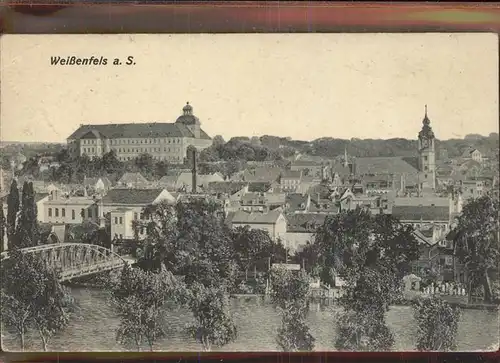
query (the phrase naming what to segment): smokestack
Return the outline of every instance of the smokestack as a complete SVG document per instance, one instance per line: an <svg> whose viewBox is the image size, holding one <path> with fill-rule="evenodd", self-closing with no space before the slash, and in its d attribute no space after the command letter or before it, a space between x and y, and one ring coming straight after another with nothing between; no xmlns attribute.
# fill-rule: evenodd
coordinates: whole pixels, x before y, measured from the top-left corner
<svg viewBox="0 0 500 363"><path fill-rule="evenodd" d="M192 152L192 156L191 154L192 160L192 192L195 193L197 192L197 151L194 147L191 152Z"/></svg>

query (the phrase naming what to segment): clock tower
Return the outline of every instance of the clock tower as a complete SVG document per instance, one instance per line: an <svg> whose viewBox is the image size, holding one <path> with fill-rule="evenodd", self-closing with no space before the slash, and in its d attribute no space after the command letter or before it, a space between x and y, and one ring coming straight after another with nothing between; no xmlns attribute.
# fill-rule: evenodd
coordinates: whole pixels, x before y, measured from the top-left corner
<svg viewBox="0 0 500 363"><path fill-rule="evenodd" d="M430 121L427 114L427 104L425 107L425 115L423 121L423 126L418 135L419 170L421 175L420 180L424 188L428 188L435 189L436 183L435 166L435 138L434 133L430 125Z"/></svg>

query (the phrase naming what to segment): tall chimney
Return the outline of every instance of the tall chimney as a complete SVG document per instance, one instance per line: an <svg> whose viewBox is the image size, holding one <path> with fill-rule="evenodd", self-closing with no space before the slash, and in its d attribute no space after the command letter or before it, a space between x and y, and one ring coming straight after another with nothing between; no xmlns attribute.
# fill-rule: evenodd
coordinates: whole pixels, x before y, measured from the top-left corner
<svg viewBox="0 0 500 363"><path fill-rule="evenodd" d="M192 158L192 192L195 193L197 192L197 150L193 147L192 152L191 150L192 154L191 156Z"/></svg>

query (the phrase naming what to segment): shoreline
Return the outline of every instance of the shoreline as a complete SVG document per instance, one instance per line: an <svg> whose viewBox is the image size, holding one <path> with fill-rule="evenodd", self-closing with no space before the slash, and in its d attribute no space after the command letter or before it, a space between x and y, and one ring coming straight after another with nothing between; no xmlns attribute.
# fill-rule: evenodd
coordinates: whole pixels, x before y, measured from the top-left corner
<svg viewBox="0 0 500 363"><path fill-rule="evenodd" d="M488 311L500 310L500 305L496 304L472 303L471 304L462 302L453 301L449 301L446 299L442 299L449 303L452 307L458 307L462 309L477 310L490 310ZM240 299L265 298L268 296L265 294L243 293L237 293L233 294L230 294L231 298ZM96 284L90 283L71 283L67 286L77 288L87 288L104 289L106 286L100 286ZM335 304L334 298L328 297L313 297L312 300L314 302L323 302L328 301L329 304ZM392 305L393 306L411 306L412 299L403 299Z"/></svg>

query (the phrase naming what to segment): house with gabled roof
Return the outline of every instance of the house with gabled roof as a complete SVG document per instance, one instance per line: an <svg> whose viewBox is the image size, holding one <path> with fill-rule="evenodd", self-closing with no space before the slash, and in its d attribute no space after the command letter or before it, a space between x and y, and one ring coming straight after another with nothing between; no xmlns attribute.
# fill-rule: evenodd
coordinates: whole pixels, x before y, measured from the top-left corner
<svg viewBox="0 0 500 363"><path fill-rule="evenodd" d="M222 199L226 198L235 201L239 201L244 194L248 192L248 183L243 182L225 181L216 181L208 183L206 190L208 194L216 196Z"/></svg>
<svg viewBox="0 0 500 363"><path fill-rule="evenodd" d="M143 176L139 173L137 172L133 173L131 172L127 172L123 174L123 176L118 180L117 184L119 187L134 188L142 188L148 185L149 181Z"/></svg>
<svg viewBox="0 0 500 363"><path fill-rule="evenodd" d="M102 211L100 216L110 216L111 228L113 238L126 239L134 238L133 221L143 221L147 218L144 212L144 208L161 203L173 204L177 202L177 196L174 196L165 189L111 189L102 199L99 203L99 206Z"/></svg>
<svg viewBox="0 0 500 363"><path fill-rule="evenodd" d="M273 240L282 240L286 237L287 225L286 219L281 210L277 209L266 213L240 211L229 213L227 217L227 221L231 228L248 226L253 229L258 229L267 231Z"/></svg>
<svg viewBox="0 0 500 363"><path fill-rule="evenodd" d="M112 184L110 180L106 177L98 177L90 178L84 177L84 179L83 183L84 187L89 188L95 191L99 194L105 194L112 186Z"/></svg>
<svg viewBox="0 0 500 363"><path fill-rule="evenodd" d="M323 224L328 215L327 214L307 213L298 213L294 214L287 214L286 217L287 221L286 244L293 252L301 251L306 245L314 243L314 239L317 228Z"/></svg>

